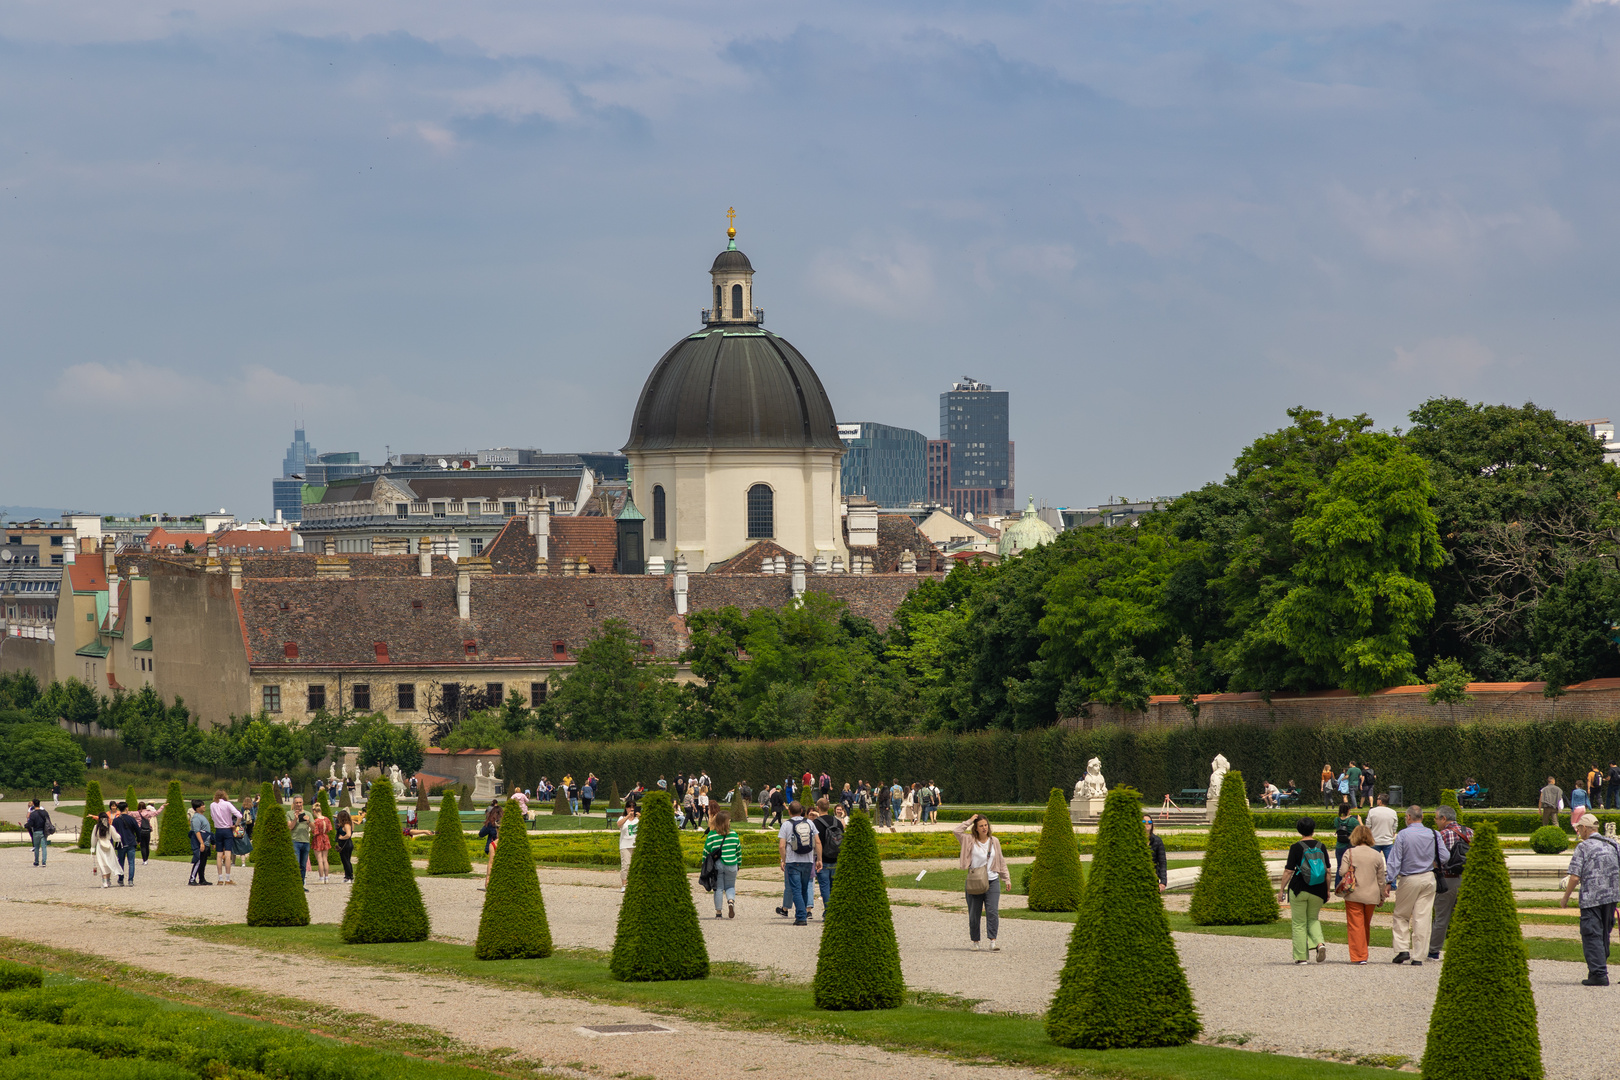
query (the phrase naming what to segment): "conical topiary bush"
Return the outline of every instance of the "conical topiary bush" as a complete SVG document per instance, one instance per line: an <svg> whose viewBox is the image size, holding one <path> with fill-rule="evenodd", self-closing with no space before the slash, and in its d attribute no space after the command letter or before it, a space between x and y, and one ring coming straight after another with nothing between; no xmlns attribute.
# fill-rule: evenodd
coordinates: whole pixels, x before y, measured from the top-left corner
<svg viewBox="0 0 1620 1080"><path fill-rule="evenodd" d="M1456 813L1456 819L1459 823L1463 820L1462 813L1462 809L1455 790L1453 789L1442 789L1439 800L1439 805L1448 805L1452 807Z"/></svg>
<svg viewBox="0 0 1620 1080"><path fill-rule="evenodd" d="M418 815L427 812L432 808L426 786L427 785L423 784L419 786L415 804Z"/></svg>
<svg viewBox="0 0 1620 1080"><path fill-rule="evenodd" d="M571 810L567 795L565 786L560 783L555 787L553 807L553 815L571 815Z"/></svg>
<svg viewBox="0 0 1620 1080"><path fill-rule="evenodd" d="M433 843L430 852L427 869L429 875L469 873L472 868L465 837L461 824L456 797L447 790L442 800Z"/></svg>
<svg viewBox="0 0 1620 1080"><path fill-rule="evenodd" d="M610 797L608 805L608 809L622 809L622 800L620 790L616 780L613 780L610 786Z"/></svg>
<svg viewBox="0 0 1620 1080"><path fill-rule="evenodd" d="M340 808L350 808L353 804L351 795L347 785L343 785L340 789L339 799L338 804Z"/></svg>
<svg viewBox="0 0 1620 1080"><path fill-rule="evenodd" d="M1028 908L1034 911L1066 912L1078 910L1083 888L1078 846L1069 813L1069 805L1061 789L1052 788L1044 815L1034 863L1026 879L1028 883Z"/></svg>
<svg viewBox="0 0 1620 1080"><path fill-rule="evenodd" d="M1257 925L1273 923L1280 917L1279 903L1265 868L1242 775L1236 769L1226 774L1189 910L1190 920L1197 925Z"/></svg>
<svg viewBox="0 0 1620 1080"><path fill-rule="evenodd" d="M1453 917L1447 935L1438 991L1432 1011L1421 1072L1429 1080L1487 1077L1497 1080L1539 1080L1543 1075L1537 1017L1519 919L1495 823L1481 823L1476 829L1462 876Z"/></svg>
<svg viewBox="0 0 1620 1080"><path fill-rule="evenodd" d="M346 943L420 942L428 937L430 924L400 828L392 786L387 781L374 784L367 808L368 826L362 834L354 884L341 923L341 936Z"/></svg>
<svg viewBox="0 0 1620 1080"><path fill-rule="evenodd" d="M81 850L90 850L91 834L95 824L91 819L102 813L106 808L103 801L99 780L90 780L87 785L81 829L77 846Z"/></svg>
<svg viewBox="0 0 1620 1080"><path fill-rule="evenodd" d="M189 835L188 815L185 807L181 782L176 779L169 782L164 808L159 818L156 855L163 856L182 856L191 854Z"/></svg>
<svg viewBox="0 0 1620 1080"><path fill-rule="evenodd" d="M320 810L323 815L329 819L333 817L332 809L328 800L326 791L323 789L317 797L315 801L315 806Z"/></svg>
<svg viewBox="0 0 1620 1080"><path fill-rule="evenodd" d="M476 810L471 789L463 785L460 795L459 804L459 810L470 812Z"/></svg>
<svg viewBox="0 0 1620 1080"><path fill-rule="evenodd" d="M731 819L740 827L748 822L749 809L747 800L742 795L740 789L735 791L730 807ZM833 878L836 880L836 873Z"/></svg>
<svg viewBox="0 0 1620 1080"><path fill-rule="evenodd" d="M509 799L504 808L498 834L499 839L489 872L487 888L474 955L483 960L549 957L554 950L532 850L519 804Z"/></svg>
<svg viewBox="0 0 1620 1080"><path fill-rule="evenodd" d="M1121 786L1108 793L1084 900L1071 935L1066 962L1046 1018L1046 1029L1053 1042L1072 1048L1107 1049L1183 1045L1197 1036L1202 1028L1169 929L1141 817L1140 801L1136 791Z"/></svg>
<svg viewBox="0 0 1620 1080"><path fill-rule="evenodd" d="M127 785L124 801L129 809L133 811L137 808L138 802L133 783Z"/></svg>
<svg viewBox="0 0 1620 1080"><path fill-rule="evenodd" d="M858 811L851 816L838 857L831 896L826 908L813 986L816 1007L831 1010L865 1010L898 1008L902 1003L904 986L896 936L874 828L866 814Z"/></svg>
<svg viewBox="0 0 1620 1080"><path fill-rule="evenodd" d="M284 810L270 803L270 785L266 783L262 792L261 806L267 808L258 815L254 830L253 871L247 907L246 921L248 926L307 926L310 921L308 904Z"/></svg>
<svg viewBox="0 0 1620 1080"><path fill-rule="evenodd" d="M664 791L647 794L642 803L640 822L619 916L610 967L615 978L624 981L662 981L706 978L710 964L682 856L670 796Z"/></svg>

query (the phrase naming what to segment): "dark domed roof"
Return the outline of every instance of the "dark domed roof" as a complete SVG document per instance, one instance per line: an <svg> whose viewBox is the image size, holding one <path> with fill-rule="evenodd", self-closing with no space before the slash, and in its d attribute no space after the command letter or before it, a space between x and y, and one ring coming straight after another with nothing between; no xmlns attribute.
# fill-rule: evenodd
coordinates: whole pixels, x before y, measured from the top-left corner
<svg viewBox="0 0 1620 1080"><path fill-rule="evenodd" d="M754 325L715 326L682 339L660 359L641 391L625 450L732 448L806 448L841 450L834 412L817 375L802 355L782 338Z"/></svg>
<svg viewBox="0 0 1620 1080"><path fill-rule="evenodd" d="M723 271L753 271L750 261L744 253L733 248L722 251L718 254L711 268L711 273Z"/></svg>

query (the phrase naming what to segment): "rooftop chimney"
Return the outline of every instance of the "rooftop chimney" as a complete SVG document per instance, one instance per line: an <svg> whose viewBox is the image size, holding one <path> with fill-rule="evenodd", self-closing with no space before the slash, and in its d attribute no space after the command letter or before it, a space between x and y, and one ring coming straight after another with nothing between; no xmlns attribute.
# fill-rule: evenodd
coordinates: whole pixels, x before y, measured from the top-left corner
<svg viewBox="0 0 1620 1080"><path fill-rule="evenodd" d="M239 591L242 586L243 564L240 558L236 556L232 556L229 565L231 588Z"/></svg>
<svg viewBox="0 0 1620 1080"><path fill-rule="evenodd" d="M465 621L470 619L470 597L471 575L470 569L465 565L458 566L456 586L459 619Z"/></svg>
<svg viewBox="0 0 1620 1080"><path fill-rule="evenodd" d="M847 521L848 543L851 548L877 547L878 542L878 520L877 506L864 498L852 497L848 504Z"/></svg>
<svg viewBox="0 0 1620 1080"><path fill-rule="evenodd" d="M117 621L119 610L119 576L112 544L104 545L106 575L108 591L108 626L114 625Z"/></svg>
<svg viewBox="0 0 1620 1080"><path fill-rule="evenodd" d="M792 565L791 587L793 596L796 598L803 595L806 590L806 566L804 561L801 557L795 556Z"/></svg>
<svg viewBox="0 0 1620 1080"><path fill-rule="evenodd" d="M430 537L422 536L418 543L418 571L420 577L432 577L432 542Z"/></svg>
<svg viewBox="0 0 1620 1080"><path fill-rule="evenodd" d="M72 535L64 536L63 543L63 559L65 565L76 565L77 543L76 536Z"/></svg>
<svg viewBox="0 0 1620 1080"><path fill-rule="evenodd" d="M674 587L675 603L677 615L684 616L688 609L688 571L686 559L684 553L677 553L675 557L674 570Z"/></svg>

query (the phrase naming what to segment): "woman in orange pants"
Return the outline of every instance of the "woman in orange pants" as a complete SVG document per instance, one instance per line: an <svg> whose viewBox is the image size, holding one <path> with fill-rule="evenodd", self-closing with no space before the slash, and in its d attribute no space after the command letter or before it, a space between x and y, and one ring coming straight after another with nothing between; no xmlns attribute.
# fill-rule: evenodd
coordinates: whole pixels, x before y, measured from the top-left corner
<svg viewBox="0 0 1620 1080"><path fill-rule="evenodd" d="M1384 857L1374 846L1370 829L1363 823L1350 833L1351 849L1345 854L1344 873L1354 878L1354 887L1344 896L1350 960L1352 964L1366 964L1368 960L1368 944L1373 916L1377 909L1388 897L1387 870Z"/></svg>

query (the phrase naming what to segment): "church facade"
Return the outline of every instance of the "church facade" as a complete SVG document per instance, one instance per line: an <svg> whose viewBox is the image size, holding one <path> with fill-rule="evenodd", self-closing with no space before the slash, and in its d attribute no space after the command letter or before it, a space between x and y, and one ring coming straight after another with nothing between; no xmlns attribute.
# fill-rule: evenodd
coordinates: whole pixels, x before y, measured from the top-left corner
<svg viewBox="0 0 1620 1080"><path fill-rule="evenodd" d="M763 327L763 310L754 307L751 262L736 246L734 227L727 245L711 266L713 307L703 311L704 328L681 339L658 361L641 391L624 451L630 462L632 498L645 518L645 553L672 564L681 555L694 573L722 562L764 539L810 562L847 557L841 520L840 461L845 451L828 397L812 366L789 342Z"/></svg>

